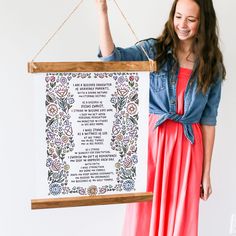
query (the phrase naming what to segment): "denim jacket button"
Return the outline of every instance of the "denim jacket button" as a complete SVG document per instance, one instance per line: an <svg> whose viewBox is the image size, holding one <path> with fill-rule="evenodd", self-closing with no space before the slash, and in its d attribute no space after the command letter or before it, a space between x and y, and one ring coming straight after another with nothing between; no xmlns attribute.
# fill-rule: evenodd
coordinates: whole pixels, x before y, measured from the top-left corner
<svg viewBox="0 0 236 236"><path fill-rule="evenodd" d="M171 102L171 104L175 104L175 100L173 99L169 102Z"/></svg>
<svg viewBox="0 0 236 236"><path fill-rule="evenodd" d="M174 86L176 82L173 78L171 81L172 86L173 84Z"/></svg>

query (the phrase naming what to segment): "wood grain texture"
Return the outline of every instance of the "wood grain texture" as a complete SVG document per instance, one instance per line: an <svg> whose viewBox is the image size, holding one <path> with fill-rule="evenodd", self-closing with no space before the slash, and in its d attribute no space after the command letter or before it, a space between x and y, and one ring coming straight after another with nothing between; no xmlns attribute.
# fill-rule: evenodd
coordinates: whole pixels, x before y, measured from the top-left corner
<svg viewBox="0 0 236 236"><path fill-rule="evenodd" d="M120 61L116 62L112 61L113 62L29 62L28 65L28 72L30 73L34 73L57 72L113 72L144 71L155 71L157 70L157 66L156 62L152 61Z"/></svg>
<svg viewBox="0 0 236 236"><path fill-rule="evenodd" d="M31 209L41 209L54 208L73 207L84 206L99 205L118 204L136 202L151 201L153 196L154 195L150 192L144 192L146 193L142 193L120 194L108 195L98 196L94 196L76 197L60 198L38 199L32 199L31 202Z"/></svg>

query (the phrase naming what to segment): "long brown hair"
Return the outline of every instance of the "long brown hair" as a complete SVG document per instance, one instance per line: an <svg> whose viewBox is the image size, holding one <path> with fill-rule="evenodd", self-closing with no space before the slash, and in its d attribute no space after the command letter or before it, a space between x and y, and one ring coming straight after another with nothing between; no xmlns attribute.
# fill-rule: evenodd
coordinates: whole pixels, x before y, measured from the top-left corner
<svg viewBox="0 0 236 236"><path fill-rule="evenodd" d="M226 72L221 51L219 48L218 37L218 31L217 20L212 0L192 0L197 3L200 8L200 23L199 27L198 32L193 41L192 47L192 51L196 56L198 61L196 69L198 76L198 89L205 93L210 86L210 85L214 83L216 76L220 76L220 78L225 79ZM176 53L179 41L178 37L175 32L173 23L175 11L178 0L174 0L169 16L169 18L165 25L164 29L161 35L157 39L158 43L157 46L157 50L158 54L156 58L158 65L162 66L165 62L167 57L167 50L172 49L175 60L177 58Z"/></svg>

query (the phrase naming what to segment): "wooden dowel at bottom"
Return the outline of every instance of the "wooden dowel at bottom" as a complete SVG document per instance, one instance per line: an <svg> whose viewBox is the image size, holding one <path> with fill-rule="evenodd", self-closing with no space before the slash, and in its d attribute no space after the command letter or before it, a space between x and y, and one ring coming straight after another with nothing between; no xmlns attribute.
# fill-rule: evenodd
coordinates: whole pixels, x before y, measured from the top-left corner
<svg viewBox="0 0 236 236"><path fill-rule="evenodd" d="M100 196L96 196L74 197L58 198L40 199L32 199L31 202L31 208L34 209L39 209L56 208L69 207L86 206L97 205L118 204L135 202L150 201L152 200L153 194L150 192L144 192L146 193L140 193L122 194L106 195Z"/></svg>

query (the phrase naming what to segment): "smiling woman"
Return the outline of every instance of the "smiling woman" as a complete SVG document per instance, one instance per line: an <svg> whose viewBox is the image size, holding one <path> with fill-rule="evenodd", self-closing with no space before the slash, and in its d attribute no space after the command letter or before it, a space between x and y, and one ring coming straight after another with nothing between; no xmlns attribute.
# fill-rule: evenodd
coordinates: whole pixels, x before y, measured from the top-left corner
<svg viewBox="0 0 236 236"><path fill-rule="evenodd" d="M114 46L109 26L106 0L96 0L98 6L100 29L100 58L104 61L144 61L150 58L158 63L158 71L150 73L149 133L148 173L147 192L152 191L154 196L152 202L130 204L127 209L123 234L125 236L198 236L198 219L199 199L207 200L212 191L210 176L211 159L214 141L217 112L221 93L221 84L225 77L225 71L222 54L219 48L215 13L212 0L175 0L173 4L162 34L156 39L148 39L139 42L135 45L126 49ZM147 52L147 56L143 49Z"/></svg>
<svg viewBox="0 0 236 236"><path fill-rule="evenodd" d="M196 36L198 29L199 25L199 21L200 9L196 2L192 1L192 4L187 3L190 1L186 0L182 0L177 2L176 9L174 19L174 25L175 31L177 35L180 40L185 42L188 41L191 43L191 40Z"/></svg>

